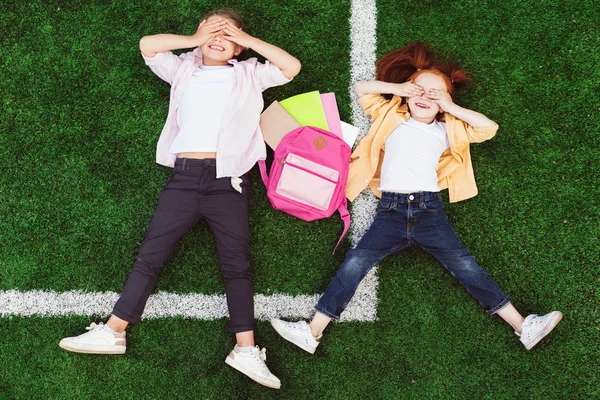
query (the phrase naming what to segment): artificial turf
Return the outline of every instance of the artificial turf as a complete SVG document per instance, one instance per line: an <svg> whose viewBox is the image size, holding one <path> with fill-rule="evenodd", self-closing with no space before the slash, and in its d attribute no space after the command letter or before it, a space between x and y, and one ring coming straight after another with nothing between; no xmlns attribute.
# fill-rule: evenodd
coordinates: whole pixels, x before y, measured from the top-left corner
<svg viewBox="0 0 600 400"><path fill-rule="evenodd" d="M111 357L67 353L56 346L60 338L80 333L94 318L75 316L52 318L0 317L0 398L450 398L600 398L598 365L599 314L600 120L600 7L594 1L525 1L521 2L381 0L377 2L377 54L422 39L440 59L455 61L472 72L474 82L456 96L457 103L484 113L501 125L496 138L470 148L480 194L471 200L446 205L447 215L462 240L524 314L562 310L566 317L548 339L528 353L498 318L485 316L479 306L435 260L418 249L409 249L384 261L379 269L378 318L375 322L333 324L313 357L279 338L266 322L257 322L257 343L268 348L268 364L284 386L278 393L253 383L222 363L233 342L225 320L204 321L175 318L145 321L129 330L128 355ZM137 46L142 35L165 32L192 34L203 12L225 5L239 9L253 35L284 48L303 62L303 70L290 84L264 92L265 104L307 91L335 91L343 120L350 121L349 3L338 1L193 2L175 0L160 2L31 1L27 3L2 1L0 17L0 166L0 290L121 291L169 170L155 163L155 145L167 113L169 88L144 65ZM313 294L323 292L350 246L347 240L333 257L331 251L343 226L337 217L308 224L270 208L256 168L252 171L251 226L255 293ZM224 292L213 241L205 224L185 236L163 271L156 290L211 294Z"/></svg>

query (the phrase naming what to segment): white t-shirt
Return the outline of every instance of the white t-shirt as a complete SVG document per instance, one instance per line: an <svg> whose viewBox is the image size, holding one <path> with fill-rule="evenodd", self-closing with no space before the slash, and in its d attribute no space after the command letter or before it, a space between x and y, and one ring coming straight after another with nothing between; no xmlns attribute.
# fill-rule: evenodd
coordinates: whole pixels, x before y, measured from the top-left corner
<svg viewBox="0 0 600 400"><path fill-rule="evenodd" d="M216 152L218 144L221 125L227 104L231 94L236 84L236 79L233 66L205 66L201 65L195 70L188 86L182 96L178 109L177 121L180 131L170 147L170 154L177 154L181 152Z"/></svg>
<svg viewBox="0 0 600 400"><path fill-rule="evenodd" d="M430 124L425 124L410 118L393 131L385 143L385 155L381 171L381 181L379 191L407 193L422 191L436 192L440 190L438 186L437 169L442 153L450 146L445 127L445 123L435 121Z"/></svg>

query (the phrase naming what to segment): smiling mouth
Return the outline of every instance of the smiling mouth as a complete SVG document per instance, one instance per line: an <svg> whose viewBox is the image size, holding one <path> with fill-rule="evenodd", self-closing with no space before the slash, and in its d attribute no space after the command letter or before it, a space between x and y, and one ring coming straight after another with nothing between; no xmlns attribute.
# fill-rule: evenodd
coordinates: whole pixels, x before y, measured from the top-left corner
<svg viewBox="0 0 600 400"><path fill-rule="evenodd" d="M416 106L420 108L427 109L428 109L431 107L423 103L418 102L414 104L416 105Z"/></svg>
<svg viewBox="0 0 600 400"><path fill-rule="evenodd" d="M213 44L209 46L210 49L218 51L224 51L225 49L224 47L214 44Z"/></svg>

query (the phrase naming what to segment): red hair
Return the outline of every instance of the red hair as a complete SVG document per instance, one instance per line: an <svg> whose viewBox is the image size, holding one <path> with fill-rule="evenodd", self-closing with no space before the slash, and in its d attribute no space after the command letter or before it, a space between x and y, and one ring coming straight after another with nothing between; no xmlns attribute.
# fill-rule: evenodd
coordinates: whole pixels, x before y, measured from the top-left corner
<svg viewBox="0 0 600 400"><path fill-rule="evenodd" d="M471 80L470 79L468 72L453 65L440 63L433 60L429 51L422 42L415 42L404 47L391 51L378 60L376 64L376 79L381 81L393 83L401 83L413 80L423 73L429 72L439 76L444 80L449 94L453 94L455 88L462 86Z"/></svg>

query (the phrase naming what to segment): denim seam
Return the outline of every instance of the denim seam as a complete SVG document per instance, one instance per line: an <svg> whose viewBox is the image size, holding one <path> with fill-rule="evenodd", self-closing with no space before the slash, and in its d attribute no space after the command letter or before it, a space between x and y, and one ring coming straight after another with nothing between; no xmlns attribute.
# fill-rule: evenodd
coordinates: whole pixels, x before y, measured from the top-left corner
<svg viewBox="0 0 600 400"><path fill-rule="evenodd" d="M487 313L491 315L495 314L502 309L508 305L511 301L509 297L505 297L498 305L489 310L486 310L486 314Z"/></svg>
<svg viewBox="0 0 600 400"><path fill-rule="evenodd" d="M330 318L334 319L338 319L341 317L339 316L333 315L333 314L329 312L318 306L318 303L315 307L315 310L325 315Z"/></svg>

